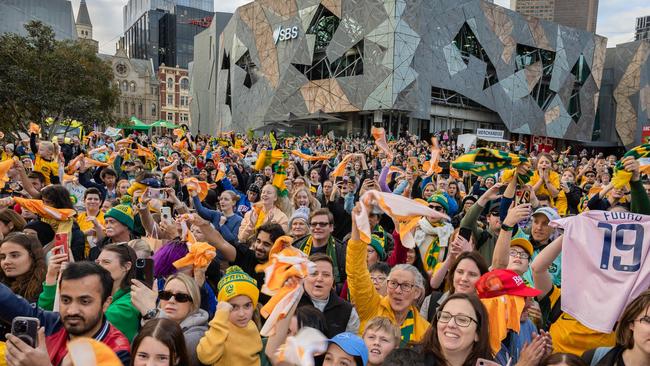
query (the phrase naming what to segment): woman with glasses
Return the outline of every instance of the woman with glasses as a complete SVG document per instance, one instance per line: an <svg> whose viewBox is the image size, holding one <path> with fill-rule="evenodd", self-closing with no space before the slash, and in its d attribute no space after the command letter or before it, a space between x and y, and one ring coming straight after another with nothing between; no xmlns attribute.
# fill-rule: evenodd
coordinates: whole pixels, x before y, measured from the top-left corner
<svg viewBox="0 0 650 366"><path fill-rule="evenodd" d="M411 265L405 264L399 264L392 268L387 280L387 296L381 296L373 284L367 264L367 244L361 240L355 217L362 210L358 203L352 213L352 229L350 239L347 246L346 267L348 287L351 300L355 305L361 321L360 331L365 330L366 323L377 316L381 316L389 318L401 329L403 345L421 340L429 324L420 314L415 304L424 293L425 287L423 277L417 269Z"/></svg>
<svg viewBox="0 0 650 366"><path fill-rule="evenodd" d="M489 342L487 313L483 305L477 296L473 294L457 293L450 296L443 302L432 323L421 343L421 350L425 357L425 365L445 365L452 366L477 365L478 359L492 360L492 354Z"/></svg>
<svg viewBox="0 0 650 366"><path fill-rule="evenodd" d="M157 293L134 279L132 287L134 294L133 301L134 305L142 315L143 321L147 322L152 319L167 318L178 324L182 330L190 361L190 365L199 366L196 349L200 339L208 328L209 315L206 311L200 308L201 300L200 289L193 278L180 272L167 278L163 289Z"/></svg>

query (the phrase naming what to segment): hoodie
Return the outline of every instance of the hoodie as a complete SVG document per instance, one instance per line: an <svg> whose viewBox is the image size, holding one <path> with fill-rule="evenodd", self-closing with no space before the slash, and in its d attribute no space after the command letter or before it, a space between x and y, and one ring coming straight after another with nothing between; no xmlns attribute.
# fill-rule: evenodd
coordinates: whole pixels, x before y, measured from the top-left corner
<svg viewBox="0 0 650 366"><path fill-rule="evenodd" d="M201 338L208 329L209 314L203 309L198 309L198 310L188 315L180 324L181 329L182 329L191 366L200 366L196 353L197 346ZM158 316L160 318L167 318L166 314L161 310Z"/></svg>

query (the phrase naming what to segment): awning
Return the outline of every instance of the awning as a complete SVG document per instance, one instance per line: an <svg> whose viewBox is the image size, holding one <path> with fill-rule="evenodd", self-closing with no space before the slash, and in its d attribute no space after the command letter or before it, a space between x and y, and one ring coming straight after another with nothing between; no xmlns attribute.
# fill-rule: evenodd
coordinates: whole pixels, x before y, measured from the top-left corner
<svg viewBox="0 0 650 366"><path fill-rule="evenodd" d="M481 140L492 142L505 143L510 143L511 141L502 138L490 137L480 137L479 135L478 139Z"/></svg>

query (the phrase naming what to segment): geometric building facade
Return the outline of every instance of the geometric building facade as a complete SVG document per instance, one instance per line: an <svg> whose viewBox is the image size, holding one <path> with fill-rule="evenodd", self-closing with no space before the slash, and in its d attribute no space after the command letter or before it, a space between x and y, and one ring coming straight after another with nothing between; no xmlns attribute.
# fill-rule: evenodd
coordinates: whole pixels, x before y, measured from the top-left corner
<svg viewBox="0 0 650 366"><path fill-rule="evenodd" d="M321 111L328 113L344 113L352 121L355 113L401 111L413 120L431 120L432 100L441 93L454 93L495 113L510 132L586 141L591 140L606 49L606 39L588 32L525 16L499 6L479 0L259 0L238 8L222 34L219 44L217 99L217 122L222 130L257 128L266 121L280 120L289 114L306 115Z"/></svg>
<svg viewBox="0 0 650 366"><path fill-rule="evenodd" d="M636 41L618 45L614 48L607 49L606 60L603 77L602 97L600 101L599 116L599 125L597 129L601 134L600 140L613 141L620 141L627 147L641 143L642 132L643 126L650 126L650 42L644 41Z"/></svg>

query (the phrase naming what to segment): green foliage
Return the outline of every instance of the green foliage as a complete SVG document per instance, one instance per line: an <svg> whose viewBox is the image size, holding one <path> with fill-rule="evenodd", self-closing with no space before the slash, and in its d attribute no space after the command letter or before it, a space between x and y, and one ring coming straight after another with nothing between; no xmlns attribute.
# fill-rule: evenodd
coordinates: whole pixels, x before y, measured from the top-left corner
<svg viewBox="0 0 650 366"><path fill-rule="evenodd" d="M64 120L77 120L83 122L87 130L92 129L93 124L103 125L116 123L111 115L118 101L119 91L113 83L113 75L110 65L101 60L90 46L76 41L57 41L51 28L38 21L32 21L24 26L29 34L25 37L12 33L0 34L0 59L2 63L0 70L0 130L16 135L18 131L26 131L28 123L32 121L44 125L45 118L52 117L54 122L49 128L48 135Z"/></svg>

